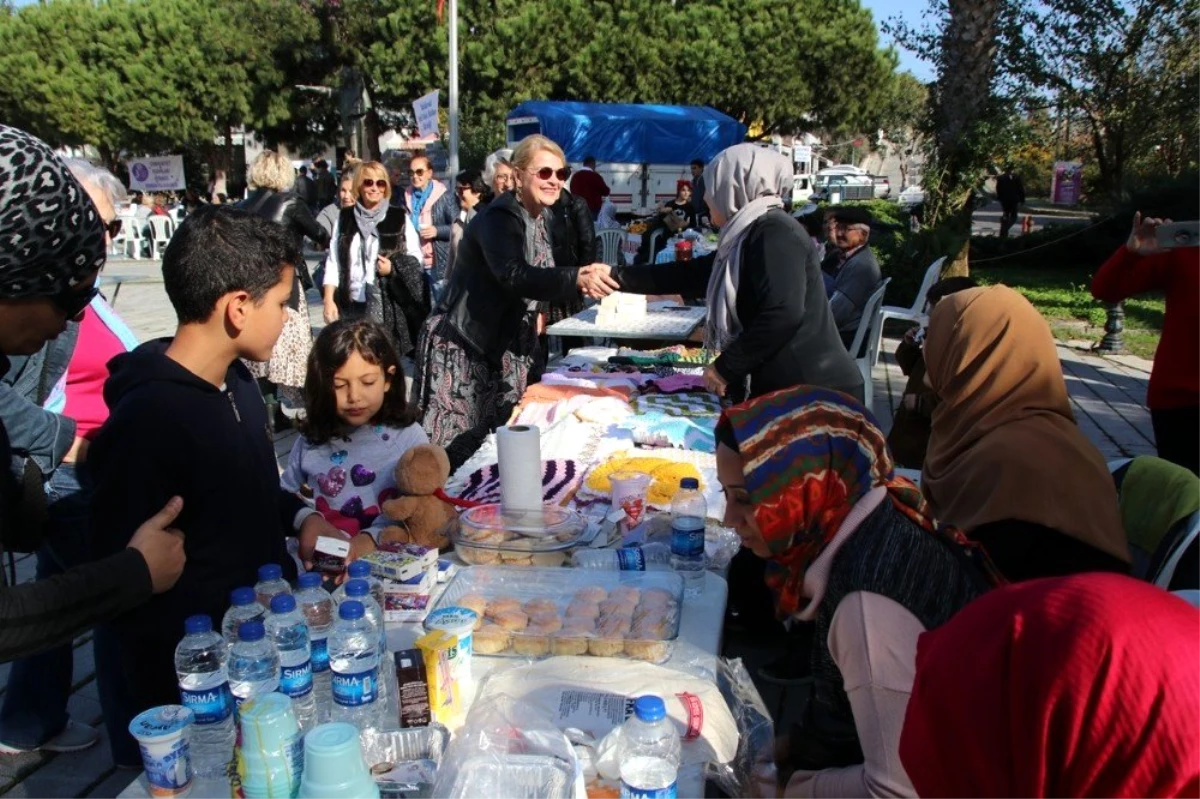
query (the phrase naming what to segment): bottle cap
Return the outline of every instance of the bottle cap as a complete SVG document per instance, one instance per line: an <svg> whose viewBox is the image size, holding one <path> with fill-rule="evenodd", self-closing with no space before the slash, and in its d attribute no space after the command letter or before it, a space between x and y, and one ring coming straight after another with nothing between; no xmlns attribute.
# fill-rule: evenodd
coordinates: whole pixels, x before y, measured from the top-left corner
<svg viewBox="0 0 1200 799"><path fill-rule="evenodd" d="M647 722L653 722L665 718L666 714L665 705L663 701L660 697L653 695L646 695L640 697L635 700L634 707L635 715L641 720Z"/></svg>
<svg viewBox="0 0 1200 799"><path fill-rule="evenodd" d="M361 597L369 594L369 584L364 580L357 579L346 582L346 595L352 597Z"/></svg>
<svg viewBox="0 0 1200 799"><path fill-rule="evenodd" d="M321 586L323 581L323 577L321 573L317 572L307 572L299 576L297 583L298 587L302 589L313 589Z"/></svg>
<svg viewBox="0 0 1200 799"><path fill-rule="evenodd" d="M283 614L293 612L296 608L296 604L294 596L290 594L279 594L272 598L270 605L271 611L276 614Z"/></svg>
<svg viewBox="0 0 1200 799"><path fill-rule="evenodd" d="M265 564L258 569L258 576L259 580L264 582L282 578L282 567L278 564Z"/></svg>
<svg viewBox="0 0 1200 799"><path fill-rule="evenodd" d="M241 587L231 591L231 604L235 606L244 606L252 604L256 602L256 594L253 588L249 587Z"/></svg>
<svg viewBox="0 0 1200 799"><path fill-rule="evenodd" d="M346 620L354 620L363 618L365 613L365 609L361 602L353 600L346 600L339 607L339 618Z"/></svg>
<svg viewBox="0 0 1200 799"><path fill-rule="evenodd" d="M238 641L251 642L262 640L265 636L265 630L262 621L252 620L241 623L238 629Z"/></svg>
<svg viewBox="0 0 1200 799"><path fill-rule="evenodd" d="M185 634L200 634L212 631L212 622L209 616L200 614L188 617L185 621Z"/></svg>
<svg viewBox="0 0 1200 799"><path fill-rule="evenodd" d="M686 490L699 490L699 483L698 479L691 477L686 477L681 479L680 484L680 488Z"/></svg>
<svg viewBox="0 0 1200 799"><path fill-rule="evenodd" d="M371 573L371 566L369 562L361 560L355 560L348 565L347 570L349 577L354 578L367 578Z"/></svg>

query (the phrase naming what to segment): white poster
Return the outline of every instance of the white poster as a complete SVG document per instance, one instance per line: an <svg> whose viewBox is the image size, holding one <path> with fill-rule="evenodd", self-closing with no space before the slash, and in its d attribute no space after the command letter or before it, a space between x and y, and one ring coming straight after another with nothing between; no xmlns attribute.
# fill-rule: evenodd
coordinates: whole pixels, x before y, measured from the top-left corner
<svg viewBox="0 0 1200 799"><path fill-rule="evenodd" d="M152 192L172 190L181 190L186 188L183 160L181 155L137 158L129 160L130 190Z"/></svg>
<svg viewBox="0 0 1200 799"><path fill-rule="evenodd" d="M438 102L439 92L435 90L413 101L413 108L418 127L419 135L423 137L438 135Z"/></svg>
<svg viewBox="0 0 1200 799"><path fill-rule="evenodd" d="M812 149L811 145L794 145L793 150L793 164L810 163L812 158Z"/></svg>

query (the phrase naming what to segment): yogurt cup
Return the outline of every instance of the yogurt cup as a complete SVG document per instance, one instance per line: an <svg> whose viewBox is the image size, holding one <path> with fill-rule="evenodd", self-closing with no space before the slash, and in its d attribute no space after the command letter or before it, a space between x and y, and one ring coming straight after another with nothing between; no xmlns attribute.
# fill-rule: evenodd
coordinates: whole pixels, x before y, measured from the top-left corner
<svg viewBox="0 0 1200 799"><path fill-rule="evenodd" d="M473 631L479 620L479 614L470 608L449 606L437 610L429 614L424 621L424 627L427 632L439 630L458 638L457 646L451 659L451 668L459 684L463 685L471 679L471 663L473 652Z"/></svg>
<svg viewBox="0 0 1200 799"><path fill-rule="evenodd" d="M189 728L193 722L194 716L191 710L181 705L166 705L153 708L138 715L129 723L129 732L138 741L151 797L185 797L190 793L193 777L189 747Z"/></svg>

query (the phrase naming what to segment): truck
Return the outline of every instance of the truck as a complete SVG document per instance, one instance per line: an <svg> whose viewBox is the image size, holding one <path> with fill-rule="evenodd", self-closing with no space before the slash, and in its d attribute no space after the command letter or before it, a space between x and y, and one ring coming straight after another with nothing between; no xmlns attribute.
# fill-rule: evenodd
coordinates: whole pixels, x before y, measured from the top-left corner
<svg viewBox="0 0 1200 799"><path fill-rule="evenodd" d="M650 215L658 205L674 199L678 180L692 180L689 165L696 158L706 163L726 148L745 140L747 128L735 119L709 107L642 104L619 104L537 100L520 103L506 117L506 139L510 148L530 134L543 134L563 148L569 165L575 170L589 154L597 159L597 169L611 189L610 198L619 214Z"/></svg>

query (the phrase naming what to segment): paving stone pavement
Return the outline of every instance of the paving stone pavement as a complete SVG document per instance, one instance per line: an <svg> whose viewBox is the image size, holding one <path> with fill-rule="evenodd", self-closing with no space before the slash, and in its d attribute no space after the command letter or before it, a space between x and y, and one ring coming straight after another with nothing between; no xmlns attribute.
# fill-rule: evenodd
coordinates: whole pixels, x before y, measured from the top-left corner
<svg viewBox="0 0 1200 799"><path fill-rule="evenodd" d="M1108 460L1154 453L1153 436L1145 401L1151 362L1131 356L1101 357L1060 344L1058 349L1078 425ZM67 754L26 753L19 755L0 755L0 797L115 797L135 778L133 772L116 770L111 763L106 735L101 724L101 742L87 751ZM112 261L105 269L107 297L116 296L115 307L141 341L172 334L175 326L174 315L162 285L158 261ZM86 724L100 725L101 715L95 685L90 633L75 641L74 692L68 706L73 718ZM892 357L897 339L885 339L878 364L873 371L875 395L873 409L885 431L890 430L894 411L899 403L906 380ZM282 468L294 443L295 433L290 431L277 435L275 447ZM15 562L18 582L34 579L34 557L22 556ZM310 317L316 330L323 324L315 293L310 293ZM0 663L0 700L6 690L10 665ZM317 256L311 256L310 265L315 266Z"/></svg>

